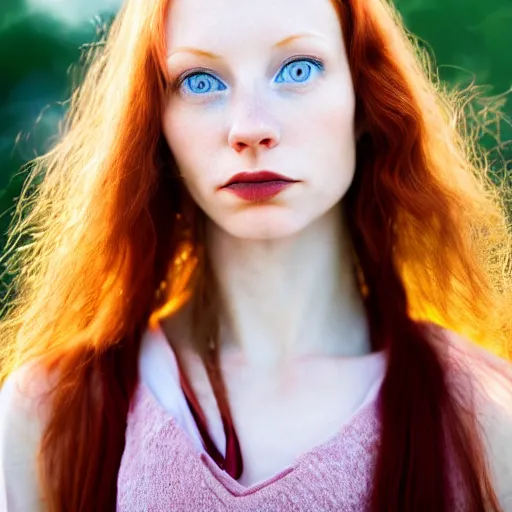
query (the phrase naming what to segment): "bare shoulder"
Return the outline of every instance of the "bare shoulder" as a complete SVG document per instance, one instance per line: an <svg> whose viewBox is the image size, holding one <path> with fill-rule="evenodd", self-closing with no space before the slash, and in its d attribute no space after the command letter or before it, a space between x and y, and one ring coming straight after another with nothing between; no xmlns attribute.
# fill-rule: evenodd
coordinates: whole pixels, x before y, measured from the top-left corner
<svg viewBox="0 0 512 512"><path fill-rule="evenodd" d="M29 512L43 510L38 484L37 469L37 456L45 419L44 392L48 386L47 380L42 377L42 372L38 371L34 365L27 365L13 373L7 378L0 390L0 510Z"/></svg>
<svg viewBox="0 0 512 512"><path fill-rule="evenodd" d="M488 462L497 496L505 512L512 512L512 363L479 346L467 338L452 331L444 330L447 336L448 346L447 354L449 358L448 368L450 381L455 384L462 396L470 398L472 407L480 424L487 453Z"/></svg>

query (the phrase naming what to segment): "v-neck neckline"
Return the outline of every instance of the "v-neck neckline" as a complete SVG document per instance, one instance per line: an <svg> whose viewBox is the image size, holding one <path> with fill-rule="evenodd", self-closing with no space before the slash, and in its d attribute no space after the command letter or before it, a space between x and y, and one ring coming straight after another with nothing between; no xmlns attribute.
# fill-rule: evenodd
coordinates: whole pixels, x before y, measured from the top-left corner
<svg viewBox="0 0 512 512"><path fill-rule="evenodd" d="M377 407L382 381L380 377L370 388L361 404L350 417L332 436L310 449L298 455L292 463L266 479L248 486L242 485L225 471L218 467L216 463L206 451L198 452L189 435L169 412L165 410L153 394L151 390L141 379L138 383L139 389L148 400L151 406L164 420L170 426L179 439L178 444L184 446L188 453L202 462L202 466L213 479L232 495L238 497L246 496L276 483L295 471L309 460L320 454L334 444L341 441L350 429L366 424L365 420L370 420L378 414Z"/></svg>
<svg viewBox="0 0 512 512"><path fill-rule="evenodd" d="M236 482L240 489L246 489L237 481L243 473L243 458L239 441L233 422L229 405L224 413L220 409L220 404L213 388L212 377L204 367L212 389L222 422L225 439L225 456L220 452L211 436L206 418L188 377L184 370L183 363L178 356L172 344L160 323L157 324L157 334L165 343L165 348L173 357L178 371L179 387L201 438L201 443L207 456L206 461L217 475L227 474L232 482ZM347 424L370 399L375 398L372 394L378 393L383 376L379 376L369 387L359 405L348 419ZM367 355L385 357L385 351L381 350ZM288 471L294 465L293 463L280 471L276 476Z"/></svg>

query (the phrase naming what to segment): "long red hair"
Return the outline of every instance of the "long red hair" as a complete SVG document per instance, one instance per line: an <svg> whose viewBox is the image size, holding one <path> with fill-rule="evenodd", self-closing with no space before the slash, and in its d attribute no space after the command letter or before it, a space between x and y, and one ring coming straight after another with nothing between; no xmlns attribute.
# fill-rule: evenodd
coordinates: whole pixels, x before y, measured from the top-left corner
<svg viewBox="0 0 512 512"><path fill-rule="evenodd" d="M105 46L95 52L84 81L73 96L62 139L52 150L34 161L14 218L4 259L15 276L9 308L0 325L2 344L2 379L28 361L35 361L52 384L48 394L48 419L39 454L41 484L50 511L115 510L117 475L123 451L127 412L137 378L137 362L142 331L152 322L177 310L186 300L195 300L197 349L203 352L208 333L216 332L216 290L203 241L203 214L191 206L171 153L164 140L160 123L162 106L168 90L165 66L165 21L169 0L128 1L115 20ZM512 303L510 270L511 238L502 195L488 177L486 163L461 128L461 98L443 89L430 68L428 57L406 31L396 11L383 0L332 0L341 23L356 92L358 119L364 120L365 132L358 142L356 175L344 201L374 347L388 349L389 363L381 394L382 437L375 470L372 510L449 512L450 505L446 448L449 444L466 490L469 511L500 510L489 479L482 442L474 419L464 413L450 392L442 359L433 346L423 322L429 322L457 332L509 359Z"/></svg>

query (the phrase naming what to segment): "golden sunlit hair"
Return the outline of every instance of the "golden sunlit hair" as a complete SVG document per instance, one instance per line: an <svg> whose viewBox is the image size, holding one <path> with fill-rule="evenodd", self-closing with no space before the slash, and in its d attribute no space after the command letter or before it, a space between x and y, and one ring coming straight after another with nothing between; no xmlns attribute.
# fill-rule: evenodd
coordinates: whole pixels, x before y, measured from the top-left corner
<svg viewBox="0 0 512 512"><path fill-rule="evenodd" d="M15 273L1 327L1 380L32 361L53 378L50 419L42 442L40 473L49 511L115 510L116 477L123 449L127 410L137 377L137 360L142 330L174 312L191 297L195 300L197 349L204 352L208 336L216 331L216 292L203 241L204 214L190 202L161 129L161 114L169 86L166 74L165 21L169 0L128 0L115 20L105 46L95 50L85 80L73 95L60 141L46 154L31 162L30 173L17 207L3 261L8 272ZM394 391L415 372L438 390L422 398L458 425L446 387L433 386L444 374L413 321L432 322L459 333L504 357L510 358L512 326L511 235L505 205L511 190L497 187L489 177L487 160L464 128L463 108L466 94L446 90L436 77L427 54L405 30L396 11L382 0L333 0L343 31L357 99L357 119L364 120L365 132L358 143L356 177L344 201L375 348L389 348L392 360L383 387L384 448L403 455L391 469L380 458L373 501L374 510L414 510L421 497L430 503L429 485L433 486L432 500L443 498L444 489L432 483L435 466L423 465L421 448L412 454L390 430ZM458 452L475 511L485 502L498 509L486 476L474 425L463 427ZM410 404L419 399L419 384L412 381L399 414L408 428L429 421L420 410L408 415ZM399 495L382 491L385 482L397 483L407 464L414 469L407 489L423 489L405 503ZM432 450L440 457L442 431L432 424ZM476 455L463 455L470 442Z"/></svg>

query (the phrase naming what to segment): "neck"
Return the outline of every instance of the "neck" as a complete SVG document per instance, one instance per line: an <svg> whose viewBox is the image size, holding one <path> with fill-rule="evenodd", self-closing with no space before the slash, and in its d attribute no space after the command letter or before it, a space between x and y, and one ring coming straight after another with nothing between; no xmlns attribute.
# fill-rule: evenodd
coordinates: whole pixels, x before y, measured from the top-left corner
<svg viewBox="0 0 512 512"><path fill-rule="evenodd" d="M236 356L249 365L269 368L303 359L322 357L353 357L367 354L371 350L366 315L356 279L350 242L340 204L303 230L285 239L269 240L250 240L233 237L210 221L208 225L208 245L214 271L220 287L222 309L220 321L220 351Z"/></svg>

